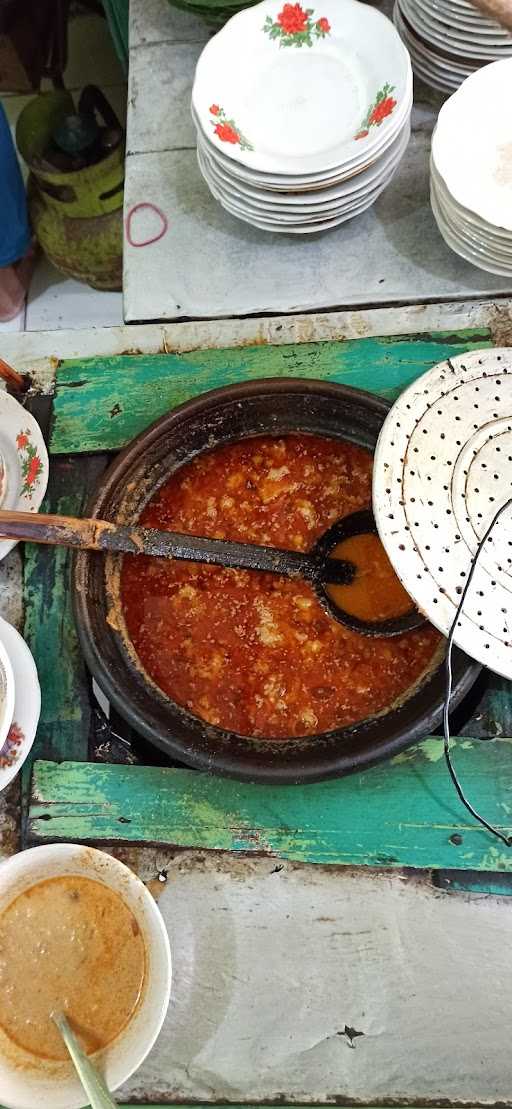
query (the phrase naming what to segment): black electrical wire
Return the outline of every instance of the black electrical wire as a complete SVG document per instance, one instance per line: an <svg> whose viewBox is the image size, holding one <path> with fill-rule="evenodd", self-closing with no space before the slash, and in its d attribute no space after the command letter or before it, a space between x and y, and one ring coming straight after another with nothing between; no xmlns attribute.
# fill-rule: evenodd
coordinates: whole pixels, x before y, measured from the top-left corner
<svg viewBox="0 0 512 1109"><path fill-rule="evenodd" d="M512 836L505 834L488 822L484 817L480 815L466 797L460 784L450 755L450 738L449 711L452 692L452 650L455 631L482 550L499 518L512 504L512 497L498 509L478 546L448 637L445 664L446 677L445 700L443 713L444 747L445 758L452 782L462 803L474 818L493 835L499 839L507 846L512 846Z"/></svg>

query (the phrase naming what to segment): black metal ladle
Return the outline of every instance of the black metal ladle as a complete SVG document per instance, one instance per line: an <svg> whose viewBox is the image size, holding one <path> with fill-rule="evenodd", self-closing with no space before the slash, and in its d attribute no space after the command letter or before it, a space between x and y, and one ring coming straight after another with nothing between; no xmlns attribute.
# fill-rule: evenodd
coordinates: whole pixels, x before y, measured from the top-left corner
<svg viewBox="0 0 512 1109"><path fill-rule="evenodd" d="M0 533L2 537L87 550L150 556L178 560L183 560L270 573L307 580L313 587L322 605L333 617L353 630L369 636L394 636L419 627L426 619L415 609L401 616L375 621L364 620L347 612L333 600L325 588L329 585L349 585L356 575L357 567L353 562L331 556L332 549L345 540L360 535L378 533L371 510L361 510L342 518L324 533L308 553L240 542L215 539L130 525L123 525L92 518L88 519L0 510Z"/></svg>

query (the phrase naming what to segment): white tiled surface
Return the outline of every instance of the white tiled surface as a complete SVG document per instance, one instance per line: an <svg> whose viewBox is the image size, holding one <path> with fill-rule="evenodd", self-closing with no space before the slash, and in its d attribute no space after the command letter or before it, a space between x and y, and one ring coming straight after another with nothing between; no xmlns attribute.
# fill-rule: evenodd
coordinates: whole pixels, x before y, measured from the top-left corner
<svg viewBox="0 0 512 1109"><path fill-rule="evenodd" d="M41 258L37 266L29 292L26 314L25 327L26 331L57 330L65 328L102 327L117 325L123 323L122 308L122 293L95 290L77 281L64 277L45 258Z"/></svg>
<svg viewBox="0 0 512 1109"><path fill-rule="evenodd" d="M29 292L27 306L15 319L0 324L0 334L21 331L54 330L114 326L122 323L122 294L95 290L63 276L42 256L37 264ZM113 45L106 20L98 16L86 13L75 16L69 24L69 61L64 78L66 87L74 93L88 83L100 85L124 127L126 119L127 88L124 75ZM2 95L2 101L13 133L20 113L34 95ZM22 164L22 170L26 178L26 168Z"/></svg>

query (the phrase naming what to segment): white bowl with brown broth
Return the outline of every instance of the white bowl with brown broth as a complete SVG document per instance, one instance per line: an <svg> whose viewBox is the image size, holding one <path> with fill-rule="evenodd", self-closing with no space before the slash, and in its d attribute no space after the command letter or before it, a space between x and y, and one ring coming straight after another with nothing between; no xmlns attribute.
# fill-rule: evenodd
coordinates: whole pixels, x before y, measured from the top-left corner
<svg viewBox="0 0 512 1109"><path fill-rule="evenodd" d="M56 1109L80 1109L88 1102L50 1015L63 1010L112 1091L126 1081L142 1063L159 1035L168 1007L171 985L171 952L163 919L148 889L123 863L96 849L69 844L36 847L13 857L0 865L0 1098L5 1109L37 1109L44 1104Z"/></svg>

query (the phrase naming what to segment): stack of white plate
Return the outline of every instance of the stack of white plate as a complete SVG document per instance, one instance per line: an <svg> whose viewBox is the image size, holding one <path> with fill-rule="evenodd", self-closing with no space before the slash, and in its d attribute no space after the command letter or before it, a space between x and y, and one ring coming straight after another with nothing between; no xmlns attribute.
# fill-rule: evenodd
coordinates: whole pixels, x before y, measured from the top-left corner
<svg viewBox="0 0 512 1109"><path fill-rule="evenodd" d="M512 82L512 59L490 64L472 75L442 107L432 141L431 166L431 204L438 227L447 244L460 256L482 269L495 274L506 276L512 275L512 131L510 121L510 110Z"/></svg>
<svg viewBox="0 0 512 1109"><path fill-rule="evenodd" d="M412 73L408 55L392 23L375 9L356 0L318 0L318 8L267 0L233 17L205 48L198 62L192 96L192 112L197 131L199 168L212 193L227 211L257 228L304 235L336 226L367 209L391 180L408 145L412 102Z"/></svg>
<svg viewBox="0 0 512 1109"><path fill-rule="evenodd" d="M454 91L469 75L490 62L512 56L512 35L499 24L476 9L469 0L395 0L394 22L404 43L409 51L415 73L431 86L441 91L448 92Z"/></svg>

